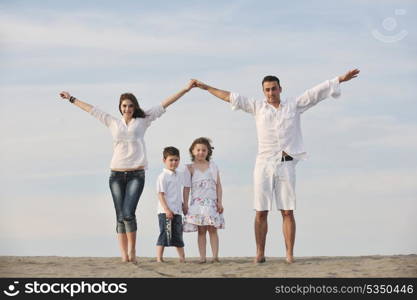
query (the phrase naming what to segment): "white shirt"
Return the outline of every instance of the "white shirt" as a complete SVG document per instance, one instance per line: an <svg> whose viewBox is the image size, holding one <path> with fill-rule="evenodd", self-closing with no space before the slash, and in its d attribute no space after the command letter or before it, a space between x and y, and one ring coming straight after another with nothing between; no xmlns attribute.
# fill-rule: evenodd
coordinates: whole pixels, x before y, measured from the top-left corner
<svg viewBox="0 0 417 300"><path fill-rule="evenodd" d="M168 169L164 168L162 173L158 177L156 187L157 193L163 192L168 206L171 211L175 214L182 214L183 192L183 187L185 186L190 187L189 183L190 179L185 178L186 176L185 172L178 171L174 172ZM164 209L160 202L158 196L158 213L165 213Z"/></svg>
<svg viewBox="0 0 417 300"><path fill-rule="evenodd" d="M282 100L278 109L268 103L266 99L260 100L249 99L234 92L230 93L230 102L233 110L240 109L252 114L255 118L258 138L258 160L266 160L274 158L280 162L283 150L291 156L297 159L303 159L306 155L303 144L300 120L300 114L315 105L322 100L330 96L336 98L340 96L340 85L337 77L331 80L328 80L312 88L305 91L301 96Z"/></svg>
<svg viewBox="0 0 417 300"><path fill-rule="evenodd" d="M147 169L147 161L146 148L144 140L144 136L147 129L153 121L162 115L166 111L161 104L148 110L145 110L146 118L133 118L127 125L123 117L119 119L108 114L95 107L91 110L90 114L96 118L104 124L110 129L113 140L113 154L110 166L111 169L128 169L143 166Z"/></svg>

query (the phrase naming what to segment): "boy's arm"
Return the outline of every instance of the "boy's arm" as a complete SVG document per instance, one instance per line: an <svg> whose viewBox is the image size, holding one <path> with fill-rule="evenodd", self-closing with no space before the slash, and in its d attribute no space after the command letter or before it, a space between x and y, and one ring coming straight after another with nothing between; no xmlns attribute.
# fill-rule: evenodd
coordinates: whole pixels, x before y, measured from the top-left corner
<svg viewBox="0 0 417 300"><path fill-rule="evenodd" d="M190 190L190 187L184 187L183 190L183 204L182 204L184 216L185 215L188 213L188 202Z"/></svg>
<svg viewBox="0 0 417 300"><path fill-rule="evenodd" d="M168 219L173 219L173 213L169 208L166 201L165 197L165 193L164 192L160 192L159 191L158 196L160 203L164 210Z"/></svg>

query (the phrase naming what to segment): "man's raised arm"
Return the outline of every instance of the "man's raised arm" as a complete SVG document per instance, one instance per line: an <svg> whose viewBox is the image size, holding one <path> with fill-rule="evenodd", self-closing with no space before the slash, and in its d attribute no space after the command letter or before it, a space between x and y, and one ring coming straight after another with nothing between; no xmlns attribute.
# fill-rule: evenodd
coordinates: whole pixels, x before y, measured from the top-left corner
<svg viewBox="0 0 417 300"><path fill-rule="evenodd" d="M352 69L354 70L350 70L344 74L338 77L339 83L345 82L357 77L360 71L359 69Z"/></svg>
<svg viewBox="0 0 417 300"><path fill-rule="evenodd" d="M211 93L213 95L227 102L230 102L230 92L228 91L221 90L210 86L200 81L196 80L196 86Z"/></svg>
<svg viewBox="0 0 417 300"><path fill-rule="evenodd" d="M360 71L357 69L353 69L340 76L338 76L330 80L327 80L307 90L301 95L296 99L297 107L301 113L312 107L321 101L329 97L338 98L340 95L340 83L345 82L357 77Z"/></svg>

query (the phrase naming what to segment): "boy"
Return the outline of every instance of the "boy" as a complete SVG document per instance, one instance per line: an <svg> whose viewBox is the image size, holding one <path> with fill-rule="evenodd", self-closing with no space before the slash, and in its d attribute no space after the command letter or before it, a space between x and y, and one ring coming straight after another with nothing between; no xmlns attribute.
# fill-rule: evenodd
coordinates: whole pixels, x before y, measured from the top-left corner
<svg viewBox="0 0 417 300"><path fill-rule="evenodd" d="M157 243L157 262L163 262L163 254L165 246L172 246L176 247L179 257L181 263L185 262L183 235L182 220L182 213L186 214L188 209L188 201L184 194L189 194L190 184L185 179L183 173L176 171L179 164L180 158L179 150L174 147L166 147L163 152L163 160L165 167L163 171L159 176L157 180L158 206L158 215L160 231ZM183 193L183 189L187 191L186 193Z"/></svg>

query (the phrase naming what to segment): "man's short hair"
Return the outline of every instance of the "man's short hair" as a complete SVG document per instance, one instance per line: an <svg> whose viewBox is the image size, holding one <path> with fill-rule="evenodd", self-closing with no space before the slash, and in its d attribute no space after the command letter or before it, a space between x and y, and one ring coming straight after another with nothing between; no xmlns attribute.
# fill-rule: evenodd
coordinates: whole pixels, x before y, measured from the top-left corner
<svg viewBox="0 0 417 300"><path fill-rule="evenodd" d="M178 149L174 147L170 146L169 147L165 147L163 151L163 158L165 159L169 156L175 156L180 157L180 153Z"/></svg>
<svg viewBox="0 0 417 300"><path fill-rule="evenodd" d="M278 84L279 87L280 85L280 81L278 77L272 75L268 75L264 77L262 81L262 87L265 81L266 82L272 82L276 81Z"/></svg>

